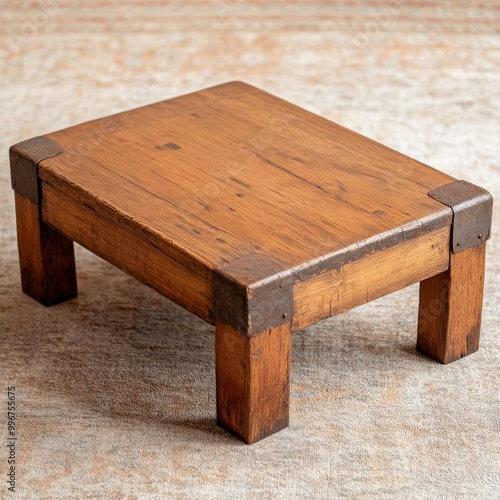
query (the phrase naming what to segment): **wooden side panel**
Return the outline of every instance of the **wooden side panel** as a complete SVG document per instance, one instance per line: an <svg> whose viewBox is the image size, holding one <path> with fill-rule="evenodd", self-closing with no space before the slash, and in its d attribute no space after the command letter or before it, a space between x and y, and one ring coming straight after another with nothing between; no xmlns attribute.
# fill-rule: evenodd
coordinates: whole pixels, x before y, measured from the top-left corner
<svg viewBox="0 0 500 500"><path fill-rule="evenodd" d="M216 323L216 375L217 397L217 419L218 425L249 444L256 442L288 426L289 420L290 369L291 337L290 323L270 329L250 338L242 335L231 327L221 323Z"/></svg>
<svg viewBox="0 0 500 500"><path fill-rule="evenodd" d="M328 271L297 284L294 289L294 309L293 330L298 330L325 318L338 314L445 271L449 265L450 226L448 226L380 252L373 254L358 261L344 265L336 270Z"/></svg>
<svg viewBox="0 0 500 500"><path fill-rule="evenodd" d="M485 251L485 243L458 253L451 254L450 266L448 270L426 280L421 283L417 350L424 354L445 364L457 360L478 350L480 334L484 281Z"/></svg>
<svg viewBox="0 0 500 500"><path fill-rule="evenodd" d="M148 243L145 238L141 239L106 219L93 210L61 193L46 183L42 183L42 209L45 222L57 228L71 239L112 264L208 322L214 323L211 307L212 301L212 280L208 272L203 276L195 273Z"/></svg>
<svg viewBox="0 0 500 500"><path fill-rule="evenodd" d="M24 292L44 305L49 306L77 296L77 287L73 243L70 239L46 224L40 219L39 206L15 191L15 200L17 227L17 234L22 286Z"/></svg>

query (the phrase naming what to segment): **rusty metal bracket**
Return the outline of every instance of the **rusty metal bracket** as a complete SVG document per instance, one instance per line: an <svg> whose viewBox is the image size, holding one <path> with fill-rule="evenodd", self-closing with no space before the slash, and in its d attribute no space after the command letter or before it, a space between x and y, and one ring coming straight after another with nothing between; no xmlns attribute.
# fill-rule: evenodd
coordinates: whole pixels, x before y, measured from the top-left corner
<svg viewBox="0 0 500 500"><path fill-rule="evenodd" d="M39 204L39 193L38 164L45 159L64 153L63 149L55 142L43 136L39 136L28 140L20 142L12 146L9 150L12 188L21 195L27 198L34 203Z"/></svg>
<svg viewBox="0 0 500 500"><path fill-rule="evenodd" d="M452 233L451 244L453 253L458 253L464 250L478 245L483 243L490 238L491 232L492 210L493 200L492 196L487 190L463 180L458 180L444 185L429 192L428 195L434 199L450 207L453 211Z"/></svg>
<svg viewBox="0 0 500 500"><path fill-rule="evenodd" d="M244 335L250 337L287 322L291 322L293 317L293 277L291 271L287 269L286 265L267 255L261 254L251 254L237 259L214 271L213 286L213 293L214 311L217 321L230 325Z"/></svg>

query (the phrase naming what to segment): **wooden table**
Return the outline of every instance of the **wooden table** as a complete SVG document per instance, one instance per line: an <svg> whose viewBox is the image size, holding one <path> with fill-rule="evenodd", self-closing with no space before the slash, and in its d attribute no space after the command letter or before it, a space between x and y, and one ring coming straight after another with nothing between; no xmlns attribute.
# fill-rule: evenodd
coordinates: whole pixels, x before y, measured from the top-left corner
<svg viewBox="0 0 500 500"><path fill-rule="evenodd" d="M445 364L478 350L484 277L485 243L490 233L492 198L486 190L454 178L249 85L232 82L21 142L10 149L12 181L15 194L22 290L46 306L77 296L73 240L208 322L215 325L217 406L217 424L249 444L287 427L289 419L290 351L292 332L412 284L421 281L417 350Z"/></svg>

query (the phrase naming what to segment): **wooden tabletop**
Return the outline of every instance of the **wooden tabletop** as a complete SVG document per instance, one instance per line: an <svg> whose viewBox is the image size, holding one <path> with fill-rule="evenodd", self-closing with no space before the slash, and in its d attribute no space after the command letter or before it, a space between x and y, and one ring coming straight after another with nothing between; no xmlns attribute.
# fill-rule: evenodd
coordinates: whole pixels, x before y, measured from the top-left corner
<svg viewBox="0 0 500 500"><path fill-rule="evenodd" d="M288 269L306 269L311 263L334 257L355 259L361 249L372 252L451 223L451 210L427 195L432 190L455 179L364 137L249 85L239 82L233 82L83 124L46 135L61 146L64 153L39 163L39 175L42 180L120 224L125 224L164 251L188 256L209 269L219 268L236 259L251 254L270 255Z"/></svg>

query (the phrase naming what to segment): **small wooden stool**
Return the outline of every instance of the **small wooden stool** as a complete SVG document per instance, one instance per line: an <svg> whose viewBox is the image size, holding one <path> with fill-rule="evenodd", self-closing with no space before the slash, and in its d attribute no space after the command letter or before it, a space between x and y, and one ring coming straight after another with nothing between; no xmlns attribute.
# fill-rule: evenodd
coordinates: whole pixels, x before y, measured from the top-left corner
<svg viewBox="0 0 500 500"><path fill-rule="evenodd" d="M15 191L19 254L23 291L46 306L77 296L73 240L209 323L215 324L217 407L217 424L249 444L288 426L291 332L412 284L421 281L417 350L445 364L478 350L483 295L485 244L490 234L492 196L485 190L447 175L247 84L232 82L21 142L10 149L12 184Z"/></svg>

